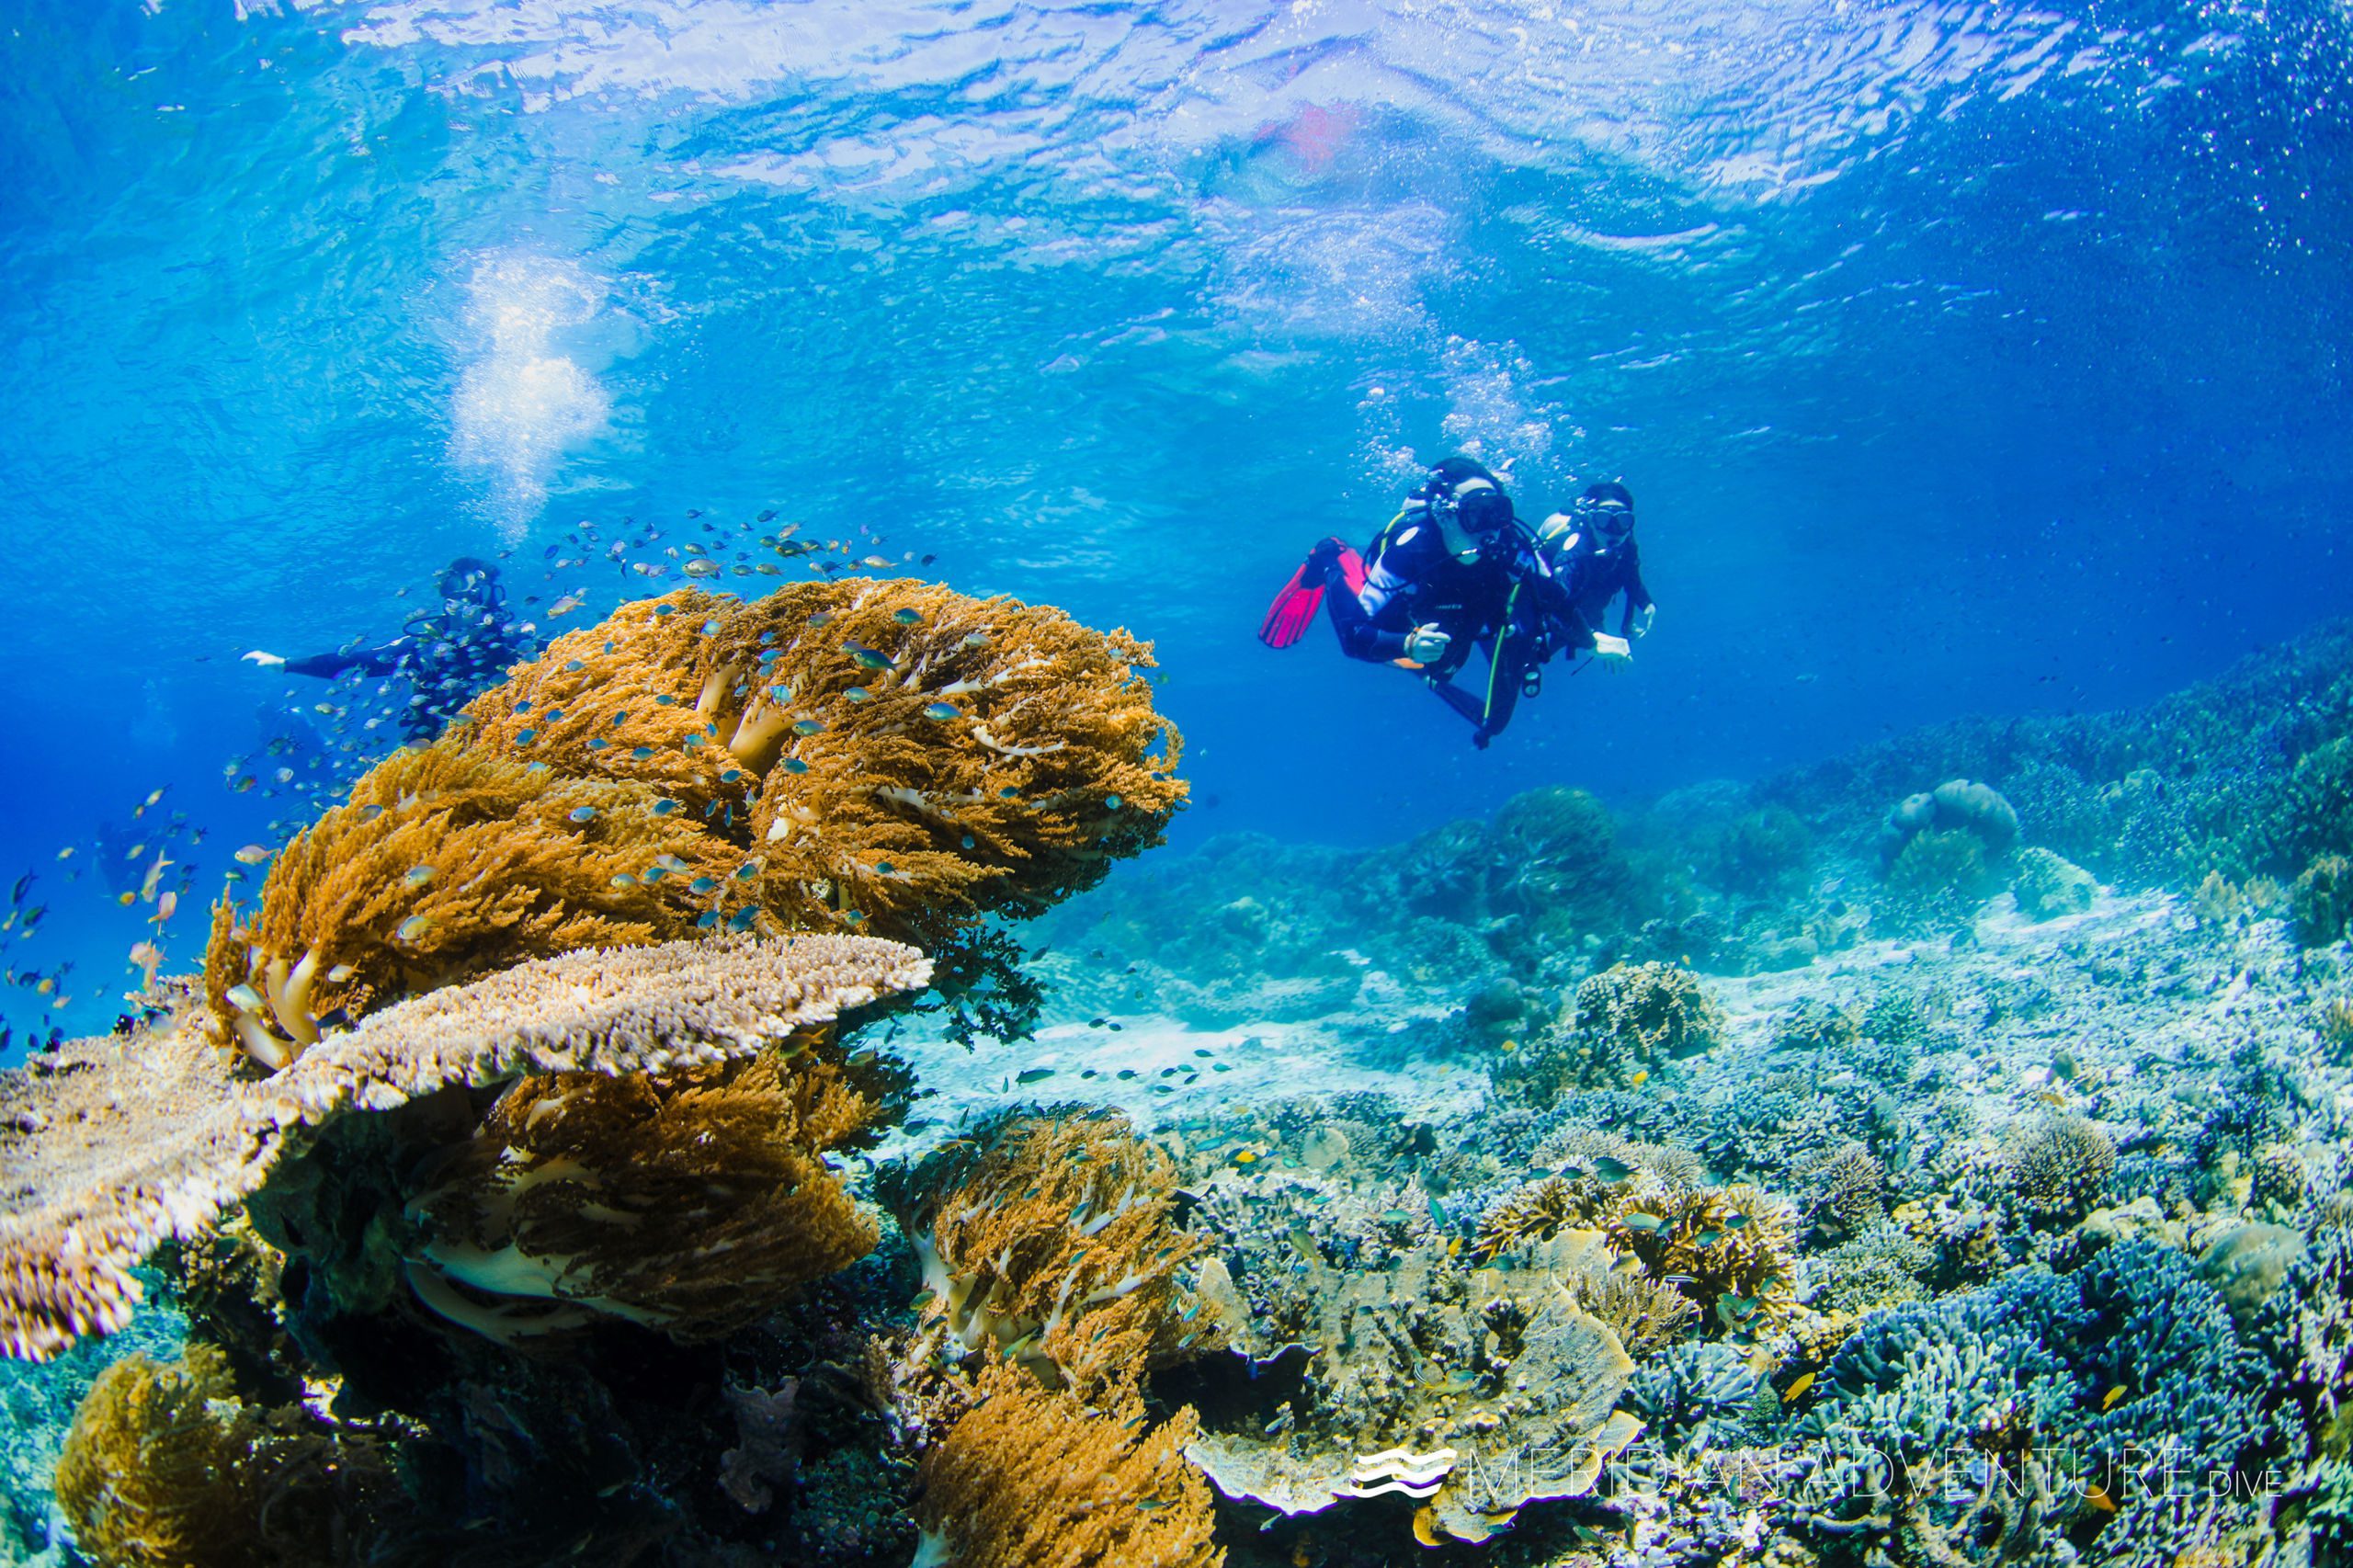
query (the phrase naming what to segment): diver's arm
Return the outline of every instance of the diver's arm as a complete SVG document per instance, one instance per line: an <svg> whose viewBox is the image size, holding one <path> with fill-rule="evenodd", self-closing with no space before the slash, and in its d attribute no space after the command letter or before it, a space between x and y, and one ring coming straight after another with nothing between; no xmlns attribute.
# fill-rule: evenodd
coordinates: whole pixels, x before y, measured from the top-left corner
<svg viewBox="0 0 2353 1568"><path fill-rule="evenodd" d="M1537 608L1549 630L1552 645L1557 650L1574 653L1593 651L1597 632L1576 605L1564 579L1540 568L1522 572L1523 589L1531 595Z"/></svg>
<svg viewBox="0 0 2353 1568"><path fill-rule="evenodd" d="M1412 580L1391 564L1392 549L1384 543L1368 565L1362 591L1352 591L1336 563L1332 570L1326 605L1343 650L1348 657L1370 662L1392 662L1404 656L1405 644L1414 630L1404 591Z"/></svg>
<svg viewBox="0 0 2353 1568"><path fill-rule="evenodd" d="M287 661L283 666L288 673L330 679L356 668L369 675L382 676L397 673L402 666L404 651L412 642L404 636L380 647L343 651Z"/></svg>
<svg viewBox="0 0 2353 1568"><path fill-rule="evenodd" d="M1620 636L1640 635L1634 629L1639 616L1642 632L1646 632L1655 615L1655 602L1642 578L1638 547L1631 537L1625 546L1624 610L1621 619Z"/></svg>

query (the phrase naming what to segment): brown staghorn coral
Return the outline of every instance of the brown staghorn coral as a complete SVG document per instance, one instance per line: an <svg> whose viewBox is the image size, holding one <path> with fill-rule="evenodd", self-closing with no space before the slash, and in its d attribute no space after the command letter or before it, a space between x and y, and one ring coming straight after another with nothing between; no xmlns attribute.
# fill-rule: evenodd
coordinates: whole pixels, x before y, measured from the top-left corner
<svg viewBox="0 0 2353 1568"><path fill-rule="evenodd" d="M271 1415L239 1400L220 1351L193 1342L181 1363L165 1366L140 1355L110 1366L85 1396L60 1453L53 1487L80 1555L101 1568L278 1568L378 1560L375 1551L411 1531L399 1485L372 1438L325 1430L299 1408Z"/></svg>
<svg viewBox="0 0 2353 1568"><path fill-rule="evenodd" d="M529 1072L652 1073L742 1056L886 994L921 988L929 966L912 948L869 937L806 937L779 940L740 937L563 955L402 1003L323 1041L281 1073L258 1083L240 1082L189 1012L138 1036L75 1040L37 1064L0 1074L0 1351L34 1359L54 1355L79 1335L119 1330L141 1296L130 1267L167 1237L198 1234L225 1208L256 1192L292 1142L351 1112L390 1110L445 1085L490 1085Z"/></svg>
<svg viewBox="0 0 2353 1568"><path fill-rule="evenodd" d="M851 928L937 943L943 920L1031 912L1097 881L1113 860L1155 844L1186 792L1175 775L1181 742L1151 704L1150 649L1121 632L1097 633L1051 608L961 596L932 584L857 580L802 584L751 604L688 590L626 606L598 626L569 633L473 703L465 724L428 749L391 757L281 854L244 936L223 916L207 977L216 1010L265 1064L293 1056L316 1035L315 1018L339 1006L353 1014L415 989L567 946L656 940L723 923L731 929Z"/></svg>
<svg viewBox="0 0 2353 1568"><path fill-rule="evenodd" d="M923 1460L918 1520L926 1533L916 1564L956 1564L958 1568L1218 1568L1225 1553L1213 1543L1211 1494L1183 1456L1197 1429L1191 1409L1150 1427L1140 1395L1125 1387L1102 1409L1085 1403L1072 1391L1049 1392L1016 1369L999 1367L983 1377L978 1399Z"/></svg>
<svg viewBox="0 0 2353 1568"><path fill-rule="evenodd" d="M579 1323L577 1308L657 1327L686 1342L721 1337L764 1317L801 1285L847 1267L873 1249L878 1233L823 1162L827 1152L870 1142L878 1099L861 1091L828 1047L786 1060L783 1052L654 1077L613 1078L592 1073L529 1074L503 1093L468 1144L447 1157L408 1211L422 1235L408 1275L421 1300L445 1317L502 1341Z"/></svg>
<svg viewBox="0 0 2353 1568"><path fill-rule="evenodd" d="M1674 1284L1699 1308L1705 1322L1747 1336L1769 1336L1787 1317L1795 1299L1794 1218L1788 1206L1754 1187L1737 1185L1699 1189L1665 1199L1629 1199L1604 1221L1603 1231L1615 1249L1639 1259L1652 1278Z"/></svg>
<svg viewBox="0 0 2353 1568"><path fill-rule="evenodd" d="M1091 1392L1177 1359L1199 1336L1188 1324L1199 1310L1183 1299L1176 1276L1199 1250L1199 1238L1176 1230L1171 1220L1177 1171L1166 1156L1134 1137L1124 1116L1109 1110L1011 1120L977 1150L952 1187L927 1199L912 1231L924 1264L930 1312L942 1315L955 1344L966 1352L987 1349L1029 1368L1051 1387L1071 1382Z"/></svg>

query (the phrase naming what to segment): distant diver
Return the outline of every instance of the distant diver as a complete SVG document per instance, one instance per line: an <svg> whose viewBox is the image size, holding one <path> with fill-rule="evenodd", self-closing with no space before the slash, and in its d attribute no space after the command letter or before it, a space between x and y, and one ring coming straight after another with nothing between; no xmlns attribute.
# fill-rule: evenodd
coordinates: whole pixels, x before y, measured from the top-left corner
<svg viewBox="0 0 2353 1568"><path fill-rule="evenodd" d="M350 646L336 652L289 660L257 650L243 656L266 667L281 667L292 674L331 679L351 671L405 679L411 691L400 725L405 740L426 742L438 735L475 696L504 679L510 666L535 657L540 649L530 623L517 621L507 604L496 565L472 557L459 557L438 575L440 608L414 615L392 640L371 647Z"/></svg>
<svg viewBox="0 0 2353 1568"><path fill-rule="evenodd" d="M1630 629L1640 603L1641 633L1654 612L1631 552L1631 498L1620 484L1592 486L1572 514L1548 520L1549 534L1528 530L1493 473L1471 459L1454 456L1438 462L1361 555L1336 536L1320 540L1274 600L1260 629L1260 639L1275 649L1293 646L1326 606L1344 652L1357 660L1391 663L1417 673L1435 693L1473 725L1473 744L1483 749L1508 724L1519 699L1539 694L1542 665L1558 652L1592 652L1608 667L1623 666L1631 657L1628 635L1599 632L1593 623L1613 597L1626 594ZM1486 679L1476 690L1454 684L1475 646L1486 652Z"/></svg>

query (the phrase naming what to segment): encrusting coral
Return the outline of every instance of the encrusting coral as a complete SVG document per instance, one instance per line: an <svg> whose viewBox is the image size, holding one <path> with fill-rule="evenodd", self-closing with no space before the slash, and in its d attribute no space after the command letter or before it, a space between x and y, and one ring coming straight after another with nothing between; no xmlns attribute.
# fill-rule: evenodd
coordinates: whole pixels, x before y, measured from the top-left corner
<svg viewBox="0 0 2353 1568"><path fill-rule="evenodd" d="M1051 608L971 597L921 581L802 583L750 604L688 590L624 607L602 624L567 634L471 705L467 722L430 747L391 756L278 857L249 920L221 910L206 983L217 1017L264 1066L278 1067L315 1041L323 1017L357 1014L417 989L587 943L644 943L710 929L857 929L936 944L956 919L1032 912L1098 881L1113 861L1155 844L1187 789L1175 776L1181 741L1152 706L1149 648L1122 632L1097 633Z"/></svg>
<svg viewBox="0 0 2353 1568"><path fill-rule="evenodd" d="M976 1401L931 1449L923 1460L917 1517L926 1533L915 1562L970 1568L1218 1568L1226 1556L1212 1541L1210 1490L1183 1457L1196 1427L1190 1410L1149 1426L1140 1394L1123 1387L1105 1408L1089 1404L1072 1390L1048 1391L1017 1369L997 1366L983 1377Z"/></svg>
<svg viewBox="0 0 2353 1568"><path fill-rule="evenodd" d="M400 1003L323 1040L284 1071L259 1082L239 1080L188 1007L142 1036L76 1040L32 1066L0 1072L0 1351L37 1359L51 1356L80 1335L119 1330L142 1294L130 1268L167 1237L196 1235L226 1207L257 1191L278 1161L324 1126L354 1113L388 1111L447 1085L490 1085L529 1073L651 1074L742 1058L889 994L921 988L928 963L910 947L876 938L808 936L779 939L745 937L560 955Z"/></svg>
<svg viewBox="0 0 2353 1568"><path fill-rule="evenodd" d="M1176 1278L1199 1250L1201 1241L1171 1222L1177 1172L1169 1158L1134 1137L1124 1117L1109 1110L1016 1119L985 1134L972 1151L915 1178L942 1183L921 1196L908 1219L925 1270L927 1313L939 1316L961 1354L984 1350L1030 1369L1047 1387L1074 1385L1091 1396L1183 1357L1210 1329Z"/></svg>

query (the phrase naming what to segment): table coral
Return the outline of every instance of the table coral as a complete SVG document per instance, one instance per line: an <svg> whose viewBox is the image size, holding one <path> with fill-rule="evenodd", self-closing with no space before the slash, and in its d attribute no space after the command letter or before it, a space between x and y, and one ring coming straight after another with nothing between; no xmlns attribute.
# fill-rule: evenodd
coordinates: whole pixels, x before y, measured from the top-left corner
<svg viewBox="0 0 2353 1568"><path fill-rule="evenodd" d="M915 1563L969 1568L1219 1568L1226 1554L1212 1542L1210 1492L1183 1457L1196 1426L1190 1410L1150 1426L1140 1395L1125 1388L1105 1407L1086 1403L1072 1389L1051 1392L1016 1369L999 1367L984 1377L976 1401L924 1459L918 1521L926 1532Z"/></svg>
<svg viewBox="0 0 2353 1568"><path fill-rule="evenodd" d="M236 1075L188 1006L141 1035L73 1041L34 1065L0 1074L0 1351L42 1359L82 1335L119 1330L142 1293L130 1267L167 1237L200 1233L227 1207L257 1191L282 1157L326 1125L354 1113L387 1111L447 1085L489 1085L531 1072L649 1073L740 1057L884 995L922 986L929 971L921 955L900 944L865 937L803 937L785 939L731 938L575 953L526 963L463 986L447 987L385 1009L313 1048L284 1071L256 1083Z"/></svg>
<svg viewBox="0 0 2353 1568"><path fill-rule="evenodd" d="M651 942L705 929L853 929L937 942L943 920L1032 912L1100 880L1112 862L1156 843L1187 790L1174 776L1182 744L1152 704L1150 648L1121 632L1097 633L1051 608L961 596L932 584L854 580L801 584L750 604L688 590L623 607L601 625L569 633L471 705L467 722L432 747L391 756L278 856L252 915L219 915L206 987L218 1015L264 1065L280 1066L315 1040L323 1017L358 1013L421 988L585 943Z"/></svg>

